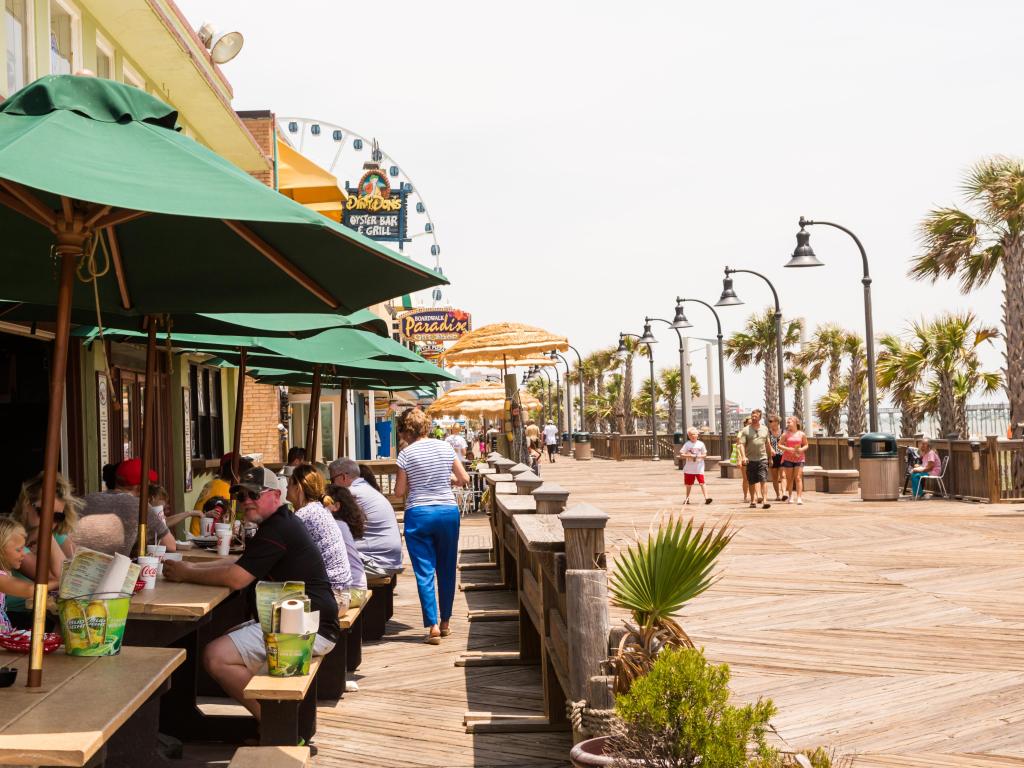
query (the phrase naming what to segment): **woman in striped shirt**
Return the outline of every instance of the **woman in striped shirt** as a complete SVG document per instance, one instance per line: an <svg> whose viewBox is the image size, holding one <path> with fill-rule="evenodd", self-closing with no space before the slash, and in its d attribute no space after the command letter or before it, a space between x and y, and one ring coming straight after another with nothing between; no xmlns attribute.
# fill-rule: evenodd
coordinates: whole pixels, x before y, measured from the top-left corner
<svg viewBox="0 0 1024 768"><path fill-rule="evenodd" d="M398 471L394 494L405 499L405 539L416 578L424 625L429 631L426 642L439 645L441 637L448 635L455 593L460 517L452 489L452 475L456 484L464 487L469 481L469 477L451 445L441 440L427 437L431 421L421 409L412 409L403 414L397 427L406 445L397 458Z"/></svg>

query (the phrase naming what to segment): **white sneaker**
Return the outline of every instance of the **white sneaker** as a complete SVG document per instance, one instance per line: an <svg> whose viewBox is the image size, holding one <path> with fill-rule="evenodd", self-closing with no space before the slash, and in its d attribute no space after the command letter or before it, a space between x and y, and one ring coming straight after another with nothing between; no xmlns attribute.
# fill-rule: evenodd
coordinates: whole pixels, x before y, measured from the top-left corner
<svg viewBox="0 0 1024 768"><path fill-rule="evenodd" d="M796 503L794 500L794 499L791 495L788 500L788 503L791 504Z"/></svg>
<svg viewBox="0 0 1024 768"><path fill-rule="evenodd" d="M347 680L345 684L345 691L349 693L354 692L359 692L359 687L355 680Z"/></svg>
<svg viewBox="0 0 1024 768"><path fill-rule="evenodd" d="M803 500L802 498L798 498L796 502L797 505L801 505L803 504Z"/></svg>

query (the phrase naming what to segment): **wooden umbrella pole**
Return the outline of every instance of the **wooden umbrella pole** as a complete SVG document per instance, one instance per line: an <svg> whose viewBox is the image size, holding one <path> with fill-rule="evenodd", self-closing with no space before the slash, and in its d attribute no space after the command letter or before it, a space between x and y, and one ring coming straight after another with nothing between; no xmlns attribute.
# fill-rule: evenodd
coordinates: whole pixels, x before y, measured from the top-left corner
<svg viewBox="0 0 1024 768"><path fill-rule="evenodd" d="M321 370L319 366L315 366L311 391L308 417L305 449L307 462L311 464L316 461L316 444L319 421L321 386Z"/></svg>
<svg viewBox="0 0 1024 768"><path fill-rule="evenodd" d="M82 237L70 236L55 249L61 263L55 335L44 459L44 479L42 489L39 531L50 532L52 528L60 450L60 435L64 401L71 314L71 303L77 259L82 253ZM40 535L38 539L37 563L44 565L37 568L34 593L33 619L27 687L40 687L42 683L43 646L48 586L51 535Z"/></svg>
<svg viewBox="0 0 1024 768"><path fill-rule="evenodd" d="M349 387L343 386L341 389L341 399L340 428L339 443L341 456L348 456L349 454L347 439L348 405L348 401Z"/></svg>
<svg viewBox="0 0 1024 768"><path fill-rule="evenodd" d="M244 401L245 381L247 366L247 348L239 348L239 355L238 378L236 388L235 419L233 434L231 471L234 483L238 483L240 479L240 449L241 435L244 412Z"/></svg>
<svg viewBox="0 0 1024 768"><path fill-rule="evenodd" d="M156 339L157 317L150 315L147 320L146 376L145 381L143 427L139 497L138 556L146 555L148 520L149 474L153 461L153 423L155 418L156 382Z"/></svg>

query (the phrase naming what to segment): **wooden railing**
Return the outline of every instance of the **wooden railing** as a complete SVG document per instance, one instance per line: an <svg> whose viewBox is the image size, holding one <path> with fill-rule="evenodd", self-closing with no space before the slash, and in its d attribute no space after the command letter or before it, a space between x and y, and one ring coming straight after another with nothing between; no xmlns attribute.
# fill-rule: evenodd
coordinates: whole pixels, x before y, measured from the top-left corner
<svg viewBox="0 0 1024 768"><path fill-rule="evenodd" d="M1024 441L989 437L979 441L961 440L932 440L931 444L943 460L949 457L950 462L943 483L952 497L968 500L1014 503L1024 502ZM860 469L860 439L842 436L808 437L809 449L806 455L806 464L827 469ZM620 435L614 434L592 435L595 457L616 460L651 459L651 435ZM675 448L669 435L658 435L659 455L663 458L673 458ZM905 466L907 448L918 444L914 438L899 438L899 461ZM715 452L720 444L720 435L711 433L700 436L711 452ZM974 467L975 446L978 454L978 469ZM729 436L730 451L735 441L735 436ZM729 459L729 452L722 458Z"/></svg>

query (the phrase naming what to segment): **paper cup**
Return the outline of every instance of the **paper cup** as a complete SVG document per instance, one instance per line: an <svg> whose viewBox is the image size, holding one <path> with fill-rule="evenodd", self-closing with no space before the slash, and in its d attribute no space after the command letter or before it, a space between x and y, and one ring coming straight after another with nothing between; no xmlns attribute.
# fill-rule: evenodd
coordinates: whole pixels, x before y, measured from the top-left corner
<svg viewBox="0 0 1024 768"><path fill-rule="evenodd" d="M230 530L226 532L222 532L218 535L217 544L217 553L221 556L227 556L230 552L231 537Z"/></svg>
<svg viewBox="0 0 1024 768"><path fill-rule="evenodd" d="M208 536L213 535L214 518L205 516L201 518L201 536Z"/></svg>
<svg viewBox="0 0 1024 768"><path fill-rule="evenodd" d="M144 581L144 589L154 589L156 584L157 570L159 563L159 559L155 557L146 556L138 558L138 563L141 568L140 579Z"/></svg>

